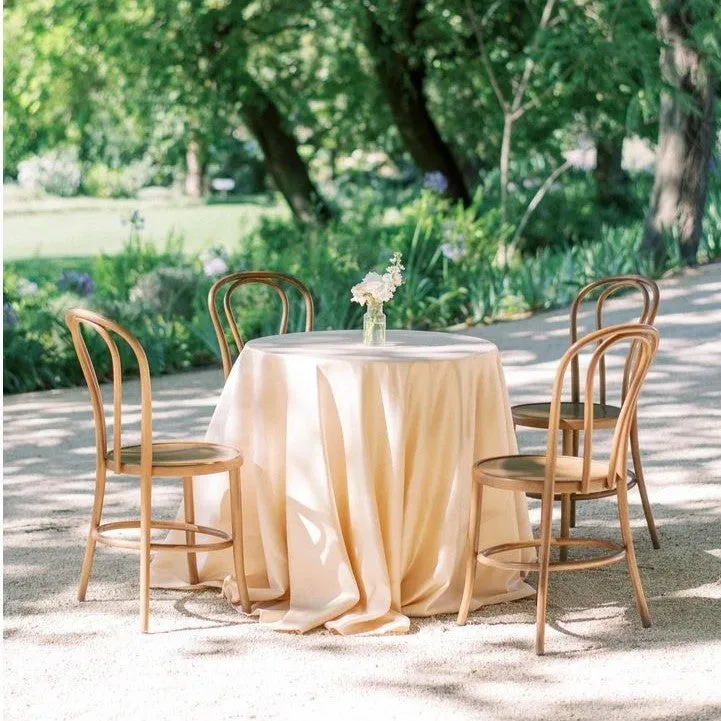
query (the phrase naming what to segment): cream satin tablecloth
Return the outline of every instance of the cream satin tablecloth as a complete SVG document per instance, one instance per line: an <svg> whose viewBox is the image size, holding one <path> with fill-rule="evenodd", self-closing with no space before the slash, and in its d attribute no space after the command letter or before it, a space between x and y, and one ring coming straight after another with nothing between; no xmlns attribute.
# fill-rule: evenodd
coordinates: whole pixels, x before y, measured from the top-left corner
<svg viewBox="0 0 721 721"><path fill-rule="evenodd" d="M364 347L360 331L329 331L266 337L248 342L231 372L207 433L206 439L235 446L243 451L242 486L245 560L250 594L261 623L277 630L303 632L322 625L340 634L408 632L409 617L456 612L460 606L473 459L517 452L506 386L498 350L492 343L468 336L414 331L390 331L385 347ZM481 522L480 544L490 545L532 537L524 495L486 487ZM227 480L221 475L200 477L195 482L196 523L230 529ZM479 566L472 607L525 597L535 593L516 573ZM228 597L237 597L230 551L197 555L202 584L221 586ZM159 554L152 563L152 585L166 587L188 586L186 558L181 554ZM508 556L519 560L533 559L533 549Z"/></svg>

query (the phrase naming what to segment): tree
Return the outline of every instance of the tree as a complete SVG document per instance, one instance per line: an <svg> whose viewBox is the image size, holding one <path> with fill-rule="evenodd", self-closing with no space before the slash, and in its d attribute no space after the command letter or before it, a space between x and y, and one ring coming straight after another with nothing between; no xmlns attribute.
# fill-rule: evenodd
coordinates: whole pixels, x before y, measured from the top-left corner
<svg viewBox="0 0 721 721"><path fill-rule="evenodd" d="M417 36L424 4L424 0L403 0L398 15L387 7L389 17L381 17L377 12L367 9L366 47L373 59L378 81L383 90L394 121L405 147L421 172L441 171L447 181L446 195L467 205L470 201L470 195L460 167L449 145L444 141L430 112L426 95L426 85L427 70L424 57L425 48L420 44Z"/></svg>
<svg viewBox="0 0 721 721"><path fill-rule="evenodd" d="M204 175L200 144L195 138L191 138L187 145L186 152L186 167L185 190L186 195L196 198L201 197L203 190L203 179Z"/></svg>
<svg viewBox="0 0 721 721"><path fill-rule="evenodd" d="M597 191L598 203L601 208L609 208L621 211L629 210L629 192L630 178L622 166L624 134L623 127L614 131L600 132L596 135L596 162L593 173Z"/></svg>
<svg viewBox="0 0 721 721"><path fill-rule="evenodd" d="M299 152L286 109L262 86L252 62L252 46L273 46L279 37L296 31L298 20L307 9L306 4L279 0L271 12L250 1L222 3L194 0L179 4L171 0L140 0L131 4L114 1L100 4L92 0L28 0L11 8L17 24L17 49L23 50L24 41L31 46L11 68L11 118L24 119L23 110L29 110L28 135L40 135L30 123L35 121L52 143L77 138L82 147L97 114L90 113L98 105L117 103L118 96L128 107L127 112L144 118L146 139L160 118L180 119L180 123L168 123L187 163L187 187L194 196L201 191L203 149L220 135L230 136L244 120L257 138L274 181L298 219L327 219L331 212L311 180L307 163ZM18 148L15 155L36 151L38 141ZM273 88L273 95L293 96L288 89ZM105 84L110 92L100 93Z"/></svg>
<svg viewBox="0 0 721 721"><path fill-rule="evenodd" d="M287 127L278 106L252 79L245 77L246 97L241 110L248 128L258 141L266 160L268 169L295 216L302 221L308 221L314 218L324 221L330 219L332 213L310 178L306 165L298 152L296 139Z"/></svg>
<svg viewBox="0 0 721 721"><path fill-rule="evenodd" d="M84 42L82 16L66 13L59 17L55 11L59 8L41 0L5 3L4 117L5 173L14 176L18 162L27 157L64 145L76 146L81 162L126 163L143 154L150 126L143 102L148 93L141 77L130 82L96 45Z"/></svg>
<svg viewBox="0 0 721 721"><path fill-rule="evenodd" d="M332 212L311 179L307 164L298 151L298 143L292 131L292 124L274 97L262 86L253 62L254 47L274 46L283 35L296 30L296 23L303 17L304 3L278 2L271 13L251 1L221 4L195 0L182 6L169 0L147 0L148 13L140 26L130 27L128 32L135 37L140 29L149 50L143 57L160 93L173 89L169 101L186 106L189 113L208 117L207 126L214 132L232 132L241 120L257 140L264 155L268 171L296 217L303 222L313 219L326 221Z"/></svg>
<svg viewBox="0 0 721 721"><path fill-rule="evenodd" d="M657 14L658 35L662 43L660 62L663 77L667 84L661 96L657 165L649 212L644 231L643 246L661 264L667 255L664 233L676 231L683 260L690 265L696 264L708 186L709 171L714 139L714 113L715 89L721 62L717 29L721 26L721 11L717 4L704 0L651 0Z"/></svg>
<svg viewBox="0 0 721 721"><path fill-rule="evenodd" d="M497 258L505 263L517 248L526 245L523 235L536 209L571 164L561 153L576 147L580 136L592 136L597 143L598 161L594 174L598 192L598 205L629 209L627 177L621 167L623 141L633 106L635 111L634 130L642 130L638 109L647 109L642 97L657 86L656 44L653 38L653 16L636 3L625 3L614 0L585 0L582 4L545 0L517 5L513 0L491 3L481 16L474 1L463 0L464 11L477 45L481 68L495 99L499 130L498 146L499 204L504 223L510 228L510 241ZM523 172L530 159L543 156L547 177L532 180L529 186L539 188L526 195L518 190L510 191L513 173Z"/></svg>

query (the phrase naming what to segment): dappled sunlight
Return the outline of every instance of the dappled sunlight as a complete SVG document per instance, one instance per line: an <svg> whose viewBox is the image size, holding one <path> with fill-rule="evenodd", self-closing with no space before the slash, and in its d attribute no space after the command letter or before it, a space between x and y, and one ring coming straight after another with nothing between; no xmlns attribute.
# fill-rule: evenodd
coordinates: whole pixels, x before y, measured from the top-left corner
<svg viewBox="0 0 721 721"><path fill-rule="evenodd" d="M6 587L5 603L6 613L21 615L30 608L45 606L50 598L61 599L61 606L71 614L77 609L74 598L93 498L95 479L95 449L94 426L86 388L4 397L4 531L6 568L25 570L5 576L13 582ZM174 377L188 380L178 392L167 390L169 378L158 379L157 395L163 398L160 412L154 415L154 431L157 437L203 437L214 406L214 397L204 384L188 375ZM93 593L95 578L101 587L110 569L116 582L129 590L133 614L137 614L137 556L112 552L102 547L97 550L89 594ZM108 480L105 503L105 520L118 520L137 515L139 502L138 478L111 475ZM172 479L156 479L153 490L154 516L167 519L174 517L182 492L180 483ZM130 444L139 434L138 383L128 381L122 424L129 429L122 440ZM103 389L107 412L112 419L112 389L106 385ZM202 372L194 376L219 382L221 373ZM34 563L38 556L49 560L46 564Z"/></svg>
<svg viewBox="0 0 721 721"><path fill-rule="evenodd" d="M152 632L149 638L136 633L138 610L138 556L98 547L85 604L75 600L94 487L94 428L87 393L83 388L5 397L5 645L16 659L44 658L49 667L66 668L64 684L82 688L90 659L113 657L114 673L136 683L139 657L164 654L186 679L209 663L224 689L238 684L238 663L252 664L254 677L263 679L268 719L288 708L284 693L288 677L303 678L311 667L315 686L329 709L338 707L341 692L360 696L371 691L390 709L415 710L446 719L452 716L534 721L573 716L578 721L691 721L721 717L717 689L697 685L698 670L721 663L721 547L718 540L721 523L721 381L720 282L698 280L721 271L718 265L663 282L659 323L662 336L660 351L639 402L640 443L662 549L652 549L637 490L629 493L630 515L640 569L654 626L641 629L624 565L551 577L547 656L539 660L532 653L535 599L483 607L470 615L467 626L457 628L454 615L411 619L412 634L400 637L340 637L320 629L303 636L270 633L253 618L239 615L216 590L152 592ZM493 342L501 349L512 403L548 399L558 360L567 346L567 310L470 331ZM220 394L222 374L217 369L154 379L154 430L158 438L203 437ZM318 563L333 564L329 522L318 515L314 500L295 493L289 513L300 519L295 532L303 534ZM578 534L618 538L617 511L612 498L578 504ZM106 497L106 521L129 517L139 512L138 478L109 476ZM153 486L154 517L169 519L175 516L183 490L175 479L158 479ZM139 415L136 381L128 381L123 420L129 424L125 443L137 438ZM518 430L519 444L523 452L544 451L546 438L543 431ZM300 457L294 460L306 478L316 477L325 460ZM609 394L616 393L623 364L618 357L609 363ZM610 433L594 434L595 454L607 453ZM632 298L622 297L618 317L631 310ZM539 503L530 501L531 522L538 526ZM666 689L681 684L689 691L669 697ZM358 540L349 536L340 540L351 552ZM593 307L583 308L582 317L587 324ZM293 432L310 434L307 422ZM111 388L102 387L108 403Z"/></svg>

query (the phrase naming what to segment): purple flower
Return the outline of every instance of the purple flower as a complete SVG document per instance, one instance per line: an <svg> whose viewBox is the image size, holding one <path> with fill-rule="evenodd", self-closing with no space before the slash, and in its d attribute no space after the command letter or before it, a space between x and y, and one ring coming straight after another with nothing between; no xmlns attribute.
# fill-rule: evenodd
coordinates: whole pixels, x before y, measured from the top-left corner
<svg viewBox="0 0 721 721"><path fill-rule="evenodd" d="M58 290L75 293L81 296L88 296L93 292L95 287L93 279L88 273L79 273L75 271L63 271L57 283Z"/></svg>
<svg viewBox="0 0 721 721"><path fill-rule="evenodd" d="M129 224L132 230L136 232L140 232L144 228L145 220L140 213L140 211L136 209L131 213L129 217L121 220L121 224L124 225Z"/></svg>
<svg viewBox="0 0 721 721"><path fill-rule="evenodd" d="M17 327L19 320L18 314L9 302L4 302L3 309L3 323L4 329L11 330Z"/></svg>
<svg viewBox="0 0 721 721"><path fill-rule="evenodd" d="M433 191L439 194L443 194L448 188L448 181L444 174L440 171L431 171L424 174L424 187Z"/></svg>

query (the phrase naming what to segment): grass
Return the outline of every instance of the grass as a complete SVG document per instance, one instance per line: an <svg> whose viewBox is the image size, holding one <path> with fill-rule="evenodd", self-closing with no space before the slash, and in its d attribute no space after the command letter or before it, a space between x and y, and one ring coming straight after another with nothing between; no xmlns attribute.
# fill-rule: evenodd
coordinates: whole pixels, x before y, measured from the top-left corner
<svg viewBox="0 0 721 721"><path fill-rule="evenodd" d="M255 198L224 203L182 202L143 200L102 200L77 198L65 199L52 198L52 202L12 203L6 205L3 227L4 245L3 255L5 260L93 256L102 252L112 254L120 251L128 236L128 226L121 222L134 210L138 209L145 220L144 237L163 244L170 233L184 237L184 248L191 253L212 245L222 245L230 249L237 249L238 242L256 227L262 217L287 215L287 209L275 198L267 199Z"/></svg>

